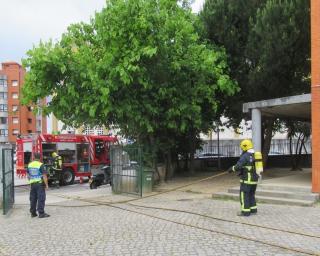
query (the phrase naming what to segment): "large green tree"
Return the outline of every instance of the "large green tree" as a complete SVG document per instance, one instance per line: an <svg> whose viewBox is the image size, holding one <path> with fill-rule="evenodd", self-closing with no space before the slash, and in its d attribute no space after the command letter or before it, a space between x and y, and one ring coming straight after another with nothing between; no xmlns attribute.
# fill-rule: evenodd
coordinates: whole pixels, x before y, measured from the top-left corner
<svg viewBox="0 0 320 256"><path fill-rule="evenodd" d="M228 55L228 62L231 68L231 77L236 79L242 91L226 102L225 113L235 126L244 116L241 112L243 103L247 102L286 96L309 92L310 56L310 1L301 0L206 0L203 10L200 15L205 27L204 38L210 40L214 45L218 44L225 47ZM264 156L266 160L274 127L274 119L263 119L264 147Z"/></svg>
<svg viewBox="0 0 320 256"><path fill-rule="evenodd" d="M266 0L206 0L202 10L199 15L205 29L200 29L203 40L208 40L211 44L220 46L225 48L226 50L231 77L237 81L241 90L241 91L232 97L227 98L221 105L221 110L229 119L230 125L237 126L241 121L243 117L242 110L242 104L250 99L247 88L249 68L247 61L248 59L246 50L250 31L250 19L255 17L258 8L265 5Z"/></svg>
<svg viewBox="0 0 320 256"><path fill-rule="evenodd" d="M258 9L257 14L255 19L251 19L251 26L248 43L246 49L250 67L248 87L251 92L251 97L257 100L288 96L297 94L310 92L310 80L309 82L310 71L310 1L300 0L269 0L263 8Z"/></svg>
<svg viewBox="0 0 320 256"><path fill-rule="evenodd" d="M28 56L23 63L29 69L23 91L25 103L36 103L39 99L52 95L52 100L43 108L45 113L53 112L60 120L71 126L90 125L117 125L125 136L132 138L151 149L154 159L161 154L167 163L176 149L177 138L182 136L195 138L199 132L208 130L216 115L218 104L217 95L232 95L237 88L234 82L229 78L225 52L200 42L194 27L197 17L192 13L186 0L181 4L175 0L109 0L103 10L95 15L90 24L81 23L70 26L59 42L42 43L28 52Z"/></svg>

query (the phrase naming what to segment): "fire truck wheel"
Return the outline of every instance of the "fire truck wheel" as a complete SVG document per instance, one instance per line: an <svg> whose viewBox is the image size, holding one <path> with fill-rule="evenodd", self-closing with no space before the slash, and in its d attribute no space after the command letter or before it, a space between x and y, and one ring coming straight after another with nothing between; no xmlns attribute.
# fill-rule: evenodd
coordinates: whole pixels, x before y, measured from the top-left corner
<svg viewBox="0 0 320 256"><path fill-rule="evenodd" d="M75 176L73 170L69 168L67 168L63 170L61 180L63 185L72 185L74 182Z"/></svg>

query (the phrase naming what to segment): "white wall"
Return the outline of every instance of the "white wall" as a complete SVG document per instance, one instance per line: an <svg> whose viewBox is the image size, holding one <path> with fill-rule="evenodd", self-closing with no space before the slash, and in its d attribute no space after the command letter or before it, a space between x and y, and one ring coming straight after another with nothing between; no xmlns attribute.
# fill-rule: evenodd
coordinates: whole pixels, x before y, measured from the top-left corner
<svg viewBox="0 0 320 256"><path fill-rule="evenodd" d="M225 126L219 127L220 132L219 135L220 140L237 140L249 138L252 138L251 121L246 122L243 120L240 125L241 128L237 130L237 132L232 128L228 128ZM217 140L218 136L217 132L213 132L210 134L201 134L201 139L206 140ZM287 138L287 134L285 133L281 133L277 132L273 137L273 139L283 139ZM221 118L222 123L226 122L228 120L225 118Z"/></svg>

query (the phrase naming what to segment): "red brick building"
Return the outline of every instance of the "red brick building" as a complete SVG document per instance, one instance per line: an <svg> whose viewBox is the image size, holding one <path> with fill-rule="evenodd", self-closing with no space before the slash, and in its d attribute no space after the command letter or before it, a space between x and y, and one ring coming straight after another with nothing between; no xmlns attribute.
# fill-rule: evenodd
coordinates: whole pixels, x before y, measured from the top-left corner
<svg viewBox="0 0 320 256"><path fill-rule="evenodd" d="M20 64L13 62L5 62L1 64L0 75L0 143L15 143L17 135L26 135L32 133L45 133L47 125L46 118L40 115L35 115L32 111L32 107L22 106L20 102L22 88L26 72Z"/></svg>

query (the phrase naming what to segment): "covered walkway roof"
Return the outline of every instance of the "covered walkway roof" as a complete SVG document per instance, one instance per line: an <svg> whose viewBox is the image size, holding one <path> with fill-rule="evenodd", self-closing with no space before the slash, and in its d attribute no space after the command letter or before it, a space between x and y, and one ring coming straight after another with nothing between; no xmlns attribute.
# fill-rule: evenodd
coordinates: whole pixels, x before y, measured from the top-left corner
<svg viewBox="0 0 320 256"><path fill-rule="evenodd" d="M252 138L255 151L261 151L262 147L261 135L262 129L262 118L268 116L277 118L290 119L304 121L311 121L311 94L303 94L301 95L291 96L287 97L265 100L253 102L243 104L243 112L251 114L252 126Z"/></svg>
<svg viewBox="0 0 320 256"><path fill-rule="evenodd" d="M287 97L272 99L253 102L245 103L243 105L243 113L249 113L253 109L259 109L262 116L270 116L282 118L292 119L306 121L311 121L311 94L303 94L301 95L291 96Z"/></svg>

